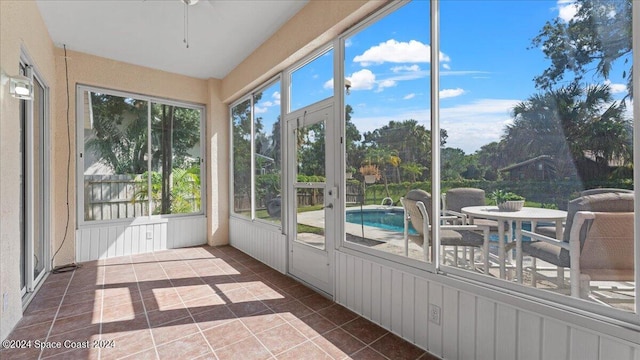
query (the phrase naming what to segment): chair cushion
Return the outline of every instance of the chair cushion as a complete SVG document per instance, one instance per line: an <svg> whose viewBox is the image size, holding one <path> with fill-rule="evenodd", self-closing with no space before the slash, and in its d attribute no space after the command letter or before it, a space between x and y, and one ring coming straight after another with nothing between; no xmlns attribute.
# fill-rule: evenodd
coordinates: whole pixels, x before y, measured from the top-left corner
<svg viewBox="0 0 640 360"><path fill-rule="evenodd" d="M432 214L431 203L431 194L421 189L413 189L408 192L405 197L406 199L414 201L420 201L424 204L427 211L428 216L431 222L433 218Z"/></svg>
<svg viewBox="0 0 640 360"><path fill-rule="evenodd" d="M581 211L608 212L634 212L634 193L617 193L609 192L607 193L603 193L579 197L569 202L568 206L567 217L565 228L568 231L564 231L563 241L569 242L570 232L576 212ZM586 228L581 229L581 244L586 234Z"/></svg>
<svg viewBox="0 0 640 360"><path fill-rule="evenodd" d="M536 241L532 242L522 242L522 251L543 261L562 267L570 267L570 257L569 252L558 246L540 241Z"/></svg>
<svg viewBox="0 0 640 360"><path fill-rule="evenodd" d="M446 229L442 229L440 232L440 245L445 246L467 246L480 247L483 245L484 239L483 235L470 231L462 231L460 232L452 230ZM423 244L423 236L409 235L409 239L416 243L417 245L422 246Z"/></svg>
<svg viewBox="0 0 640 360"><path fill-rule="evenodd" d="M539 234L553 238L556 238L556 226L538 226L535 228L535 232Z"/></svg>
<svg viewBox="0 0 640 360"><path fill-rule="evenodd" d="M473 188L454 188L446 191L446 204L448 210L452 210L457 212L461 212L461 207L472 206L480 206L485 205L485 191L481 189Z"/></svg>

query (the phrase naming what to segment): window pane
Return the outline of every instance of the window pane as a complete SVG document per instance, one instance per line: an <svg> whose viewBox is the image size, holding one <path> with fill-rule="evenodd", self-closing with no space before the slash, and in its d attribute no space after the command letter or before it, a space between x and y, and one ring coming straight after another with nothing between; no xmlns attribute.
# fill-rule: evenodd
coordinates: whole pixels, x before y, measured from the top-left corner
<svg viewBox="0 0 640 360"><path fill-rule="evenodd" d="M151 122L151 140L152 186L151 195L153 200L151 206L153 214L182 214L199 212L201 208L200 162L201 156L200 138L201 110L164 104L152 103Z"/></svg>
<svg viewBox="0 0 640 360"><path fill-rule="evenodd" d="M130 218L148 215L148 205L146 195L146 183L143 178L147 168L147 102L129 98L85 91L83 95L84 107L83 121L84 125L84 217L86 221Z"/></svg>
<svg viewBox="0 0 640 360"><path fill-rule="evenodd" d="M491 224L489 264L486 269L481 251L471 254L451 249L442 262L497 278L543 289L550 292L580 297L622 310L635 311L633 220L623 212L633 212L633 186L632 139L633 117L630 96L631 72L631 1L616 1L562 3L555 1L486 2L460 1L441 3L441 46L446 55L441 59L440 80L440 105L441 127L447 135L442 151L441 185L449 209L476 216L476 223ZM490 206L517 198L505 193L513 193L525 199L523 210L512 213ZM580 225L578 211L607 212L587 221L579 236L571 237L571 227ZM558 239L565 248L543 242L538 238L520 234L520 228ZM498 219L506 219L504 238L498 232ZM483 220L479 208L464 208L473 204L487 210ZM581 273L582 279L569 271L572 265ZM571 250L567 244L577 241L578 250ZM483 25L468 19L481 19Z"/></svg>
<svg viewBox="0 0 640 360"><path fill-rule="evenodd" d="M234 212L251 218L251 101L249 99L231 108L231 118L233 129L233 180Z"/></svg>
<svg viewBox="0 0 640 360"><path fill-rule="evenodd" d="M404 211L400 199L407 196L410 190L415 199L420 199L430 214L431 140L429 101L429 30L430 16L429 2L417 1L405 5L350 37L345 41L345 77L350 85L345 100L346 134L346 171L348 176L346 194L346 240L372 249L425 261L430 261L430 247L424 245L423 222L419 215L413 216L414 226L409 224L408 242L404 242ZM418 211L415 201L410 209Z"/></svg>
<svg viewBox="0 0 640 360"><path fill-rule="evenodd" d="M312 104L327 98L333 96L333 49L330 49L310 62L291 74L290 97L290 112Z"/></svg>
<svg viewBox="0 0 640 360"><path fill-rule="evenodd" d="M277 223L281 223L281 133L280 110L280 82L277 82L254 96L255 162L255 175L256 217Z"/></svg>

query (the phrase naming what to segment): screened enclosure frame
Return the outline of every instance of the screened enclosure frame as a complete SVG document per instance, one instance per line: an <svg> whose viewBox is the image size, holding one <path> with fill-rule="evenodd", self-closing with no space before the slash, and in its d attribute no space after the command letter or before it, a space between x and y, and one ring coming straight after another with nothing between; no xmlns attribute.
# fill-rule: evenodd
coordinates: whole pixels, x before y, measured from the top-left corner
<svg viewBox="0 0 640 360"><path fill-rule="evenodd" d="M76 87L76 195L77 203L76 208L77 228L88 225L103 225L123 223L142 223L161 219L198 216L206 215L206 195L207 191L206 176L206 106L199 104L176 100L162 98L129 92L79 84ZM147 173L152 167L152 156L148 156L152 150L152 118L151 105L155 104L199 111L198 129L199 133L197 145L200 155L197 160L200 168L199 173L199 191L200 203L198 211L179 213L152 214L152 201L146 200L146 215L142 215L122 218L112 219L86 220L84 212L85 208L84 176L84 172L86 153L84 133L84 118L85 110L84 93L96 93L144 102L147 110L146 123L146 152L144 157ZM146 199L152 199L151 192L153 191L152 176L146 176Z"/></svg>

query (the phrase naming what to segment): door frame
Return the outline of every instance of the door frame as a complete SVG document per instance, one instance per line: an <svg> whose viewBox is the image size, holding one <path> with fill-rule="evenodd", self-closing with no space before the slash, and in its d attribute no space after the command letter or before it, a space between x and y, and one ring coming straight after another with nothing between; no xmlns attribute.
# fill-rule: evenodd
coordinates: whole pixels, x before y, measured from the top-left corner
<svg viewBox="0 0 640 360"><path fill-rule="evenodd" d="M24 164L24 184L25 190L23 207L24 214L23 235L21 241L25 242L24 251L20 256L24 257L24 267L25 285L21 288L21 292L24 308L28 304L36 290L51 269L50 216L50 165L51 161L50 148L50 94L49 87L23 48L19 64L25 68L25 76L32 80L34 84L34 93L36 81L43 89L41 107L42 119L34 110L34 103L36 99L26 100L24 118L24 152L22 160ZM44 265L42 271L34 279L34 232L36 219L39 223L42 251ZM35 139L41 141L39 158L40 162L36 163L33 151ZM36 183L33 175L36 167L40 167L41 171L39 183ZM34 133L34 121L39 121L39 134ZM39 209L35 208L35 196L40 196ZM35 217L36 212L41 212L38 217Z"/></svg>
<svg viewBox="0 0 640 360"><path fill-rule="evenodd" d="M334 254L338 241L337 230L340 218L339 206L340 200L339 179L332 165L339 149L339 137L335 137L339 127L336 120L334 97L323 100L285 115L284 122L286 151L282 153L286 156L285 162L286 174L285 187L286 191L287 245L288 253L287 272L298 279L330 296L334 294L335 275ZM297 174L295 161L297 157L295 146L291 139L293 135L289 132L297 128L299 124L292 124L310 113L326 110L330 113L330 117L325 126L325 183L323 200L325 205L332 204L332 207L325 207L325 246L323 250L310 246L296 244L297 230L297 214L295 201L297 201L296 190L294 184ZM307 255L316 257L313 261L324 262L328 268L327 283L314 283L313 279L304 276L294 270L294 251L296 247Z"/></svg>

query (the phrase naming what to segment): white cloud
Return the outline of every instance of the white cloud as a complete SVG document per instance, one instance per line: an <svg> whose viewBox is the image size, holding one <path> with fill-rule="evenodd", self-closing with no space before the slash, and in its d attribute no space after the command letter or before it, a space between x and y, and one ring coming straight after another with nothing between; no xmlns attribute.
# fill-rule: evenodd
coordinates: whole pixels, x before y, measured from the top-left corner
<svg viewBox="0 0 640 360"><path fill-rule="evenodd" d="M260 105L267 107L268 107L274 106L274 103L270 101L264 101L266 102L261 102Z"/></svg>
<svg viewBox="0 0 640 360"><path fill-rule="evenodd" d="M450 70L450 66L448 64L444 63L442 65L443 69L448 70Z"/></svg>
<svg viewBox="0 0 640 360"><path fill-rule="evenodd" d="M278 102L280 101L281 97L281 95L279 91L276 91L272 94L272 98Z"/></svg>
<svg viewBox="0 0 640 360"><path fill-rule="evenodd" d="M374 46L368 49L363 54L355 56L353 61L360 63L361 66L368 66L374 64L381 64L386 62L397 63L419 63L430 62L430 46L414 39L407 42L401 42L391 39L387 41ZM441 62L446 62L450 61L450 57L441 52L439 56Z"/></svg>
<svg viewBox="0 0 640 360"><path fill-rule="evenodd" d="M390 70L395 73L402 72L415 72L420 71L420 67L419 66L414 64L415 65L407 66L396 66L391 68Z"/></svg>
<svg viewBox="0 0 640 360"><path fill-rule="evenodd" d="M265 113L268 111L267 107L263 107L255 106L254 110L256 114Z"/></svg>
<svg viewBox="0 0 640 360"><path fill-rule="evenodd" d="M352 74L351 76L347 77L351 82L352 85L351 90L369 90L373 89L376 84L376 75L368 69L362 69Z"/></svg>
<svg viewBox="0 0 640 360"><path fill-rule="evenodd" d="M499 141L505 126L511 123L511 111L515 105L522 101L513 99L481 99L469 103L448 107L440 108L441 127L447 131L448 136L446 147L461 148L467 154L472 154L482 146L494 141ZM408 109L404 110L395 109L375 109L375 115L360 117L358 110L354 115L353 121L361 132L372 131L385 125L391 120L397 120L414 119L428 128L430 127L430 112L428 108L418 111Z"/></svg>
<svg viewBox="0 0 640 360"><path fill-rule="evenodd" d="M345 47L348 48L351 46L352 46L352 42L351 39L347 39L346 41L345 39Z"/></svg>
<svg viewBox="0 0 640 360"><path fill-rule="evenodd" d="M380 92L384 90L384 88L393 87L397 85L397 81L390 79L386 79L377 82L378 87L375 92Z"/></svg>
<svg viewBox="0 0 640 360"><path fill-rule="evenodd" d="M466 92L464 90L460 88L455 88L457 89L444 89L439 91L439 98L442 99L460 96Z"/></svg>
<svg viewBox="0 0 640 360"><path fill-rule="evenodd" d="M323 86L323 88L329 90L333 90L334 84L333 85L334 81L332 77L331 79L326 81Z"/></svg>
<svg viewBox="0 0 640 360"><path fill-rule="evenodd" d="M402 98L405 100L409 100L415 97L416 95L415 93L411 93L406 95Z"/></svg>
<svg viewBox="0 0 640 360"><path fill-rule="evenodd" d="M578 4L573 0L558 0L557 4L558 12L558 17L564 21L568 22L576 16L578 9Z"/></svg>
<svg viewBox="0 0 640 360"><path fill-rule="evenodd" d="M627 87L625 84L615 83L611 83L611 81L609 80L605 80L604 83L610 87L611 91L612 94L616 94L623 93L627 92Z"/></svg>

